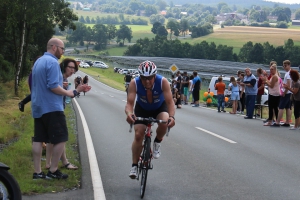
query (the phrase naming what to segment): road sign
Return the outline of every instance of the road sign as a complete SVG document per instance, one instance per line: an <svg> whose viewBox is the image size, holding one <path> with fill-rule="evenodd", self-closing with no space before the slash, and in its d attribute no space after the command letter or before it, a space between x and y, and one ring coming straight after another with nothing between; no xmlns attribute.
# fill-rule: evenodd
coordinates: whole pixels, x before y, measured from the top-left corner
<svg viewBox="0 0 300 200"><path fill-rule="evenodd" d="M177 72L179 69L175 64L172 64L169 69L170 69L170 70L173 74Z"/></svg>

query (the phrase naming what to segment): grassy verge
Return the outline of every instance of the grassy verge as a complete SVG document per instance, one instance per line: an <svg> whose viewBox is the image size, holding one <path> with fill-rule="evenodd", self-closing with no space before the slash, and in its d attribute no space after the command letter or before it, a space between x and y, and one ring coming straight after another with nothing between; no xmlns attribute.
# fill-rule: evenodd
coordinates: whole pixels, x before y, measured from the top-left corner
<svg viewBox="0 0 300 200"><path fill-rule="evenodd" d="M71 105L67 105L65 112L67 120L69 132L69 140L66 145L67 157L71 163L79 166L79 170L75 171L70 171L66 169L61 169L62 171L67 173L70 177L66 180L32 180L33 166L31 144L31 139L33 135L33 119L31 115L30 104L29 102L25 107L25 112L20 112L17 105L21 98L13 97L15 96L8 92L8 99L0 104L0 121L1 125L0 136L4 142L0 141L2 151L0 153L0 161L11 167L10 172L17 180L20 186L22 193L26 195L42 193L60 192L80 187L81 171L77 146L77 136L75 131L76 119L74 111ZM5 85L7 89L12 91L11 83ZM42 169L45 173L45 161L42 161ZM62 167L61 162L58 167ZM21 94L25 92L21 90ZM43 158L45 158L45 154L43 154Z"/></svg>

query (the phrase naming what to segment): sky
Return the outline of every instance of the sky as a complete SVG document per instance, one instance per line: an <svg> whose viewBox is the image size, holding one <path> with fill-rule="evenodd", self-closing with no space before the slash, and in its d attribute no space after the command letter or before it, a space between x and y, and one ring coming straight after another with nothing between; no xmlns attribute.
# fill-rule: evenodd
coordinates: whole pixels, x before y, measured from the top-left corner
<svg viewBox="0 0 300 200"><path fill-rule="evenodd" d="M276 2L282 3L293 4L297 4L295 3L300 4L300 0L265 0L267 1Z"/></svg>

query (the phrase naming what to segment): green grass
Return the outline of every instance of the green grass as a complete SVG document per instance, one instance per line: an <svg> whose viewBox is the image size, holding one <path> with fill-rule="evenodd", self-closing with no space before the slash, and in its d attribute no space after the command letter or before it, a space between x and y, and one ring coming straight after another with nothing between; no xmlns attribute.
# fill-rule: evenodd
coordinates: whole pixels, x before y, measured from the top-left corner
<svg viewBox="0 0 300 200"><path fill-rule="evenodd" d="M76 117L71 105L67 105L65 112L66 115L69 133L69 140L66 144L67 157L70 162L80 167L78 171L70 171L66 169L62 169L62 171L67 173L70 177L66 180L61 181L53 180L32 180L32 175L34 171L32 157L32 137L34 132L33 125L33 119L31 113L31 107L30 103L26 104L24 112L20 112L17 105L18 105L19 100L25 96L15 97L12 93L12 83L8 83L6 88L9 98L0 104L0 127L1 125L0 136L6 142L0 141L0 144L6 143L16 136L17 136L17 141L12 143L0 152L0 161L11 167L10 172L17 180L20 186L22 193L28 195L42 193L61 192L67 189L72 189L79 186L81 178L81 169L79 159L76 130ZM45 173L45 161L42 161L42 169ZM28 89L24 92L21 86L20 94L26 94ZM62 167L61 162L58 167ZM44 159L45 155L43 155Z"/></svg>

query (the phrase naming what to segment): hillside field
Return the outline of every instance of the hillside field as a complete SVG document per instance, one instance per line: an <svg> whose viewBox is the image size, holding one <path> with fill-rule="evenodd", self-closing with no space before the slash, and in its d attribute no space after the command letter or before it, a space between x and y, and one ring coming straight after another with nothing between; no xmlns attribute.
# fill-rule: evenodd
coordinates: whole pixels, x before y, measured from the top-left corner
<svg viewBox="0 0 300 200"><path fill-rule="evenodd" d="M261 27L239 26L225 26L225 28L221 28L217 24L214 28L214 33L203 37L191 39L190 36L182 37L177 37L183 42L187 42L191 44L199 43L205 40L209 43L214 41L218 45L220 44L234 47L233 48L233 53L239 53L240 49L243 45L249 41L251 41L255 44L256 43L264 43L268 41L271 45L278 46L283 45L289 38L293 40L295 45L300 46L300 27L292 26L288 29L268 28ZM151 39L156 36L151 32L152 24L149 23L148 25L126 25L131 28L133 33L133 37L130 43L135 43L138 39L147 37ZM96 16L103 17L109 15L113 16L117 16L120 14L112 14L102 13L94 11L86 12L88 11L81 11L73 10L80 16L86 17L87 16L91 17L96 18ZM125 18L136 18L140 17L144 19L149 19L146 17L140 16L124 15ZM114 50L109 48L110 55L115 55ZM124 51L124 46L121 50L116 50L116 52L120 53ZM93 26L93 24L89 24L86 26ZM115 26L119 29L119 24ZM114 43L114 41L111 42Z"/></svg>

